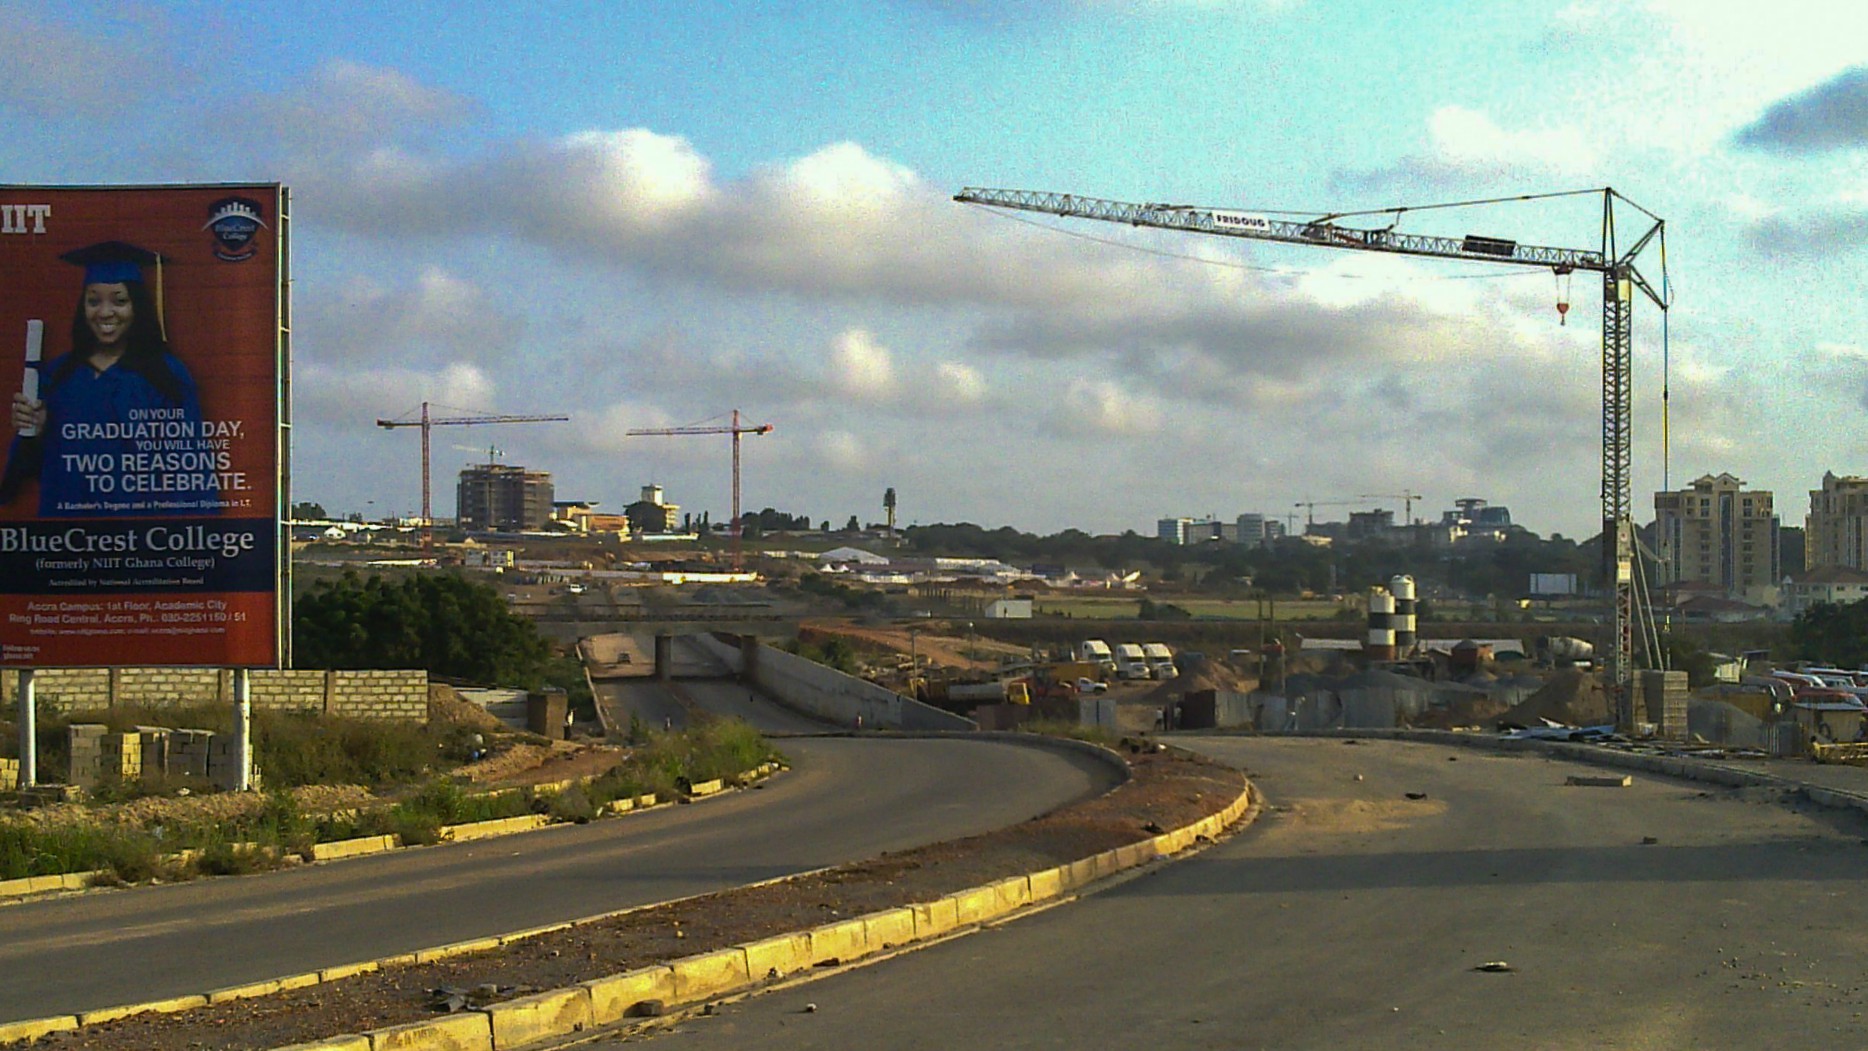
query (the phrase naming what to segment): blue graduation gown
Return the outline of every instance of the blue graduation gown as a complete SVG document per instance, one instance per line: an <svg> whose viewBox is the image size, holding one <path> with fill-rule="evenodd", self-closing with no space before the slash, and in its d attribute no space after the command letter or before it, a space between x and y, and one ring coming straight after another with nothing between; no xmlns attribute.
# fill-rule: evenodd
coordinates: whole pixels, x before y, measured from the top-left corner
<svg viewBox="0 0 1868 1051"><path fill-rule="evenodd" d="M178 358L165 353L160 363L175 379L180 399L167 399L142 376L118 363L100 372L82 361L57 381L69 353L44 367L42 398L49 410L39 471L41 517L85 517L197 515L219 513L213 451L201 449L202 415L196 384ZM21 443L15 438L15 455Z"/></svg>

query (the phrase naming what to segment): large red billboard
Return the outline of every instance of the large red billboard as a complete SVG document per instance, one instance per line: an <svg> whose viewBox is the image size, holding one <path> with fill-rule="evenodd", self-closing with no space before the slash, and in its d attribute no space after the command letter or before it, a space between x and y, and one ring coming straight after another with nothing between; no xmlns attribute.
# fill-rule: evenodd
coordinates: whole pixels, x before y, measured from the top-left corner
<svg viewBox="0 0 1868 1051"><path fill-rule="evenodd" d="M282 653L280 532L285 238L282 187L267 184L145 187L0 187L0 385L8 404L0 516L0 667L137 666L277 667Z"/></svg>

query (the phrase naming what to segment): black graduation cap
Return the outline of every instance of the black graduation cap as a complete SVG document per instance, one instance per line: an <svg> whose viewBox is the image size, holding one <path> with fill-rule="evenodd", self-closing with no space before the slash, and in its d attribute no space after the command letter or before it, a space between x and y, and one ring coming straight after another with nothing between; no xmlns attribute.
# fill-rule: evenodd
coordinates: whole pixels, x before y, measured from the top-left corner
<svg viewBox="0 0 1868 1051"><path fill-rule="evenodd" d="M143 281L142 266L160 266L163 257L154 252L122 241L105 241L61 254L60 259L85 268L85 284L139 282Z"/></svg>

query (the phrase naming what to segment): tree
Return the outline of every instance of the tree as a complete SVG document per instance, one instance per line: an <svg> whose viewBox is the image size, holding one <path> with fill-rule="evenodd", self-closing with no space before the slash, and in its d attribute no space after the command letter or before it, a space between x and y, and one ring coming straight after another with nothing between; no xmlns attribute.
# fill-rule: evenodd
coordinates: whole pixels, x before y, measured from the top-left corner
<svg viewBox="0 0 1868 1051"><path fill-rule="evenodd" d="M1868 599L1848 604L1818 603L1799 613L1791 624L1790 636L1793 652L1801 659L1819 661L1839 667L1856 667L1868 662Z"/></svg>
<svg viewBox="0 0 1868 1051"><path fill-rule="evenodd" d="M852 533L859 532L861 529L857 515L852 514L844 527L844 531Z"/></svg>
<svg viewBox="0 0 1868 1051"><path fill-rule="evenodd" d="M496 589L453 575L417 575L392 583L375 574L364 581L352 570L336 582L321 582L294 603L294 658L299 667L351 669L422 668L435 675L506 686L531 688L542 683L551 648L531 622L512 613Z"/></svg>
<svg viewBox="0 0 1868 1051"><path fill-rule="evenodd" d="M314 502L299 502L291 505L289 516L292 520L305 521L315 520L320 521L328 518L326 511L322 505Z"/></svg>

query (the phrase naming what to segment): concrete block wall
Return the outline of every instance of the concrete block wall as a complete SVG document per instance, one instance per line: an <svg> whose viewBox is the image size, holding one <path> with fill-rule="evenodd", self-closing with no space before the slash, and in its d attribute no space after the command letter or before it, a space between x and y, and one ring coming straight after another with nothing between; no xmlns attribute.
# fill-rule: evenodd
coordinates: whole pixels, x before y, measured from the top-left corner
<svg viewBox="0 0 1868 1051"><path fill-rule="evenodd" d="M324 714L353 718L389 719L423 721L427 719L427 675L426 671L388 670L333 671L329 699Z"/></svg>
<svg viewBox="0 0 1868 1051"><path fill-rule="evenodd" d="M340 673L316 669L263 671L249 675L249 698L255 710L273 710L323 712L328 707L330 685L334 676ZM232 689L230 680L225 696L231 701ZM423 690L425 695L426 682L424 674Z"/></svg>
<svg viewBox="0 0 1868 1051"><path fill-rule="evenodd" d="M36 695L41 705L49 705L59 711L93 709L108 706L95 700L110 696L112 673L111 669L37 669L34 676ZM0 673L0 693L10 711L17 705L18 675L12 672Z"/></svg>
<svg viewBox="0 0 1868 1051"><path fill-rule="evenodd" d="M349 671L301 670L254 670L249 677L250 698L255 709L309 711L354 718L424 721L427 716L428 674L423 670ZM234 674L228 669L167 668L37 669L33 678L39 702L62 712L109 709L121 705L163 706L167 705L232 704ZM0 673L0 699L8 709L17 704L18 675Z"/></svg>
<svg viewBox="0 0 1868 1051"><path fill-rule="evenodd" d="M137 669L137 674L125 674L129 669L119 670L114 689L114 704L157 706L190 703L218 703L231 700L231 693L220 669L176 668Z"/></svg>
<svg viewBox="0 0 1868 1051"><path fill-rule="evenodd" d="M736 643L712 634L693 636L712 654L733 669L751 668L752 680L758 687L787 705L832 723L854 728L859 717L864 728L915 730L976 730L974 721L894 693L890 690L779 649L754 643L750 655L744 642Z"/></svg>

